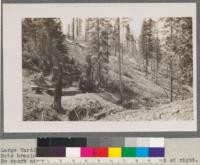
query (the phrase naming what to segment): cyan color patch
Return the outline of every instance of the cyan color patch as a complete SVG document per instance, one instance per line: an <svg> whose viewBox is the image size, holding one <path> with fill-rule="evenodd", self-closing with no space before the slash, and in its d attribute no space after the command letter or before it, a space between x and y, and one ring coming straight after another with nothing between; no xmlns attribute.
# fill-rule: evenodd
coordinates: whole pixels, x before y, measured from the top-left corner
<svg viewBox="0 0 200 165"><path fill-rule="evenodd" d="M147 147L137 147L136 150L136 157L149 157L149 148Z"/></svg>

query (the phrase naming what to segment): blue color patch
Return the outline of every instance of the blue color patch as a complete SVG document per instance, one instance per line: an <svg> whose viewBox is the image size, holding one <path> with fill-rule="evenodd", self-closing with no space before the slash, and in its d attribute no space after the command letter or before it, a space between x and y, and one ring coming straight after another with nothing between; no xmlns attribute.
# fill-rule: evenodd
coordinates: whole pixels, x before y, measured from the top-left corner
<svg viewBox="0 0 200 165"><path fill-rule="evenodd" d="M149 148L147 147L137 147L136 150L136 157L149 157Z"/></svg>

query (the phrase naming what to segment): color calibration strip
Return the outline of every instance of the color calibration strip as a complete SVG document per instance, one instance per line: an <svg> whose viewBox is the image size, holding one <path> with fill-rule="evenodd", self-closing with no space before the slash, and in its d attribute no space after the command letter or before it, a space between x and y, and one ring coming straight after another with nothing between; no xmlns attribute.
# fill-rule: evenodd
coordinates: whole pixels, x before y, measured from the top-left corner
<svg viewBox="0 0 200 165"><path fill-rule="evenodd" d="M118 158L123 157L123 158L127 157L131 158L137 157L137 158L141 157L145 158L154 157L164 157L165 153L164 144L164 138L37 138L37 157L57 157L80 158L88 158L95 157L102 158L100 157Z"/></svg>

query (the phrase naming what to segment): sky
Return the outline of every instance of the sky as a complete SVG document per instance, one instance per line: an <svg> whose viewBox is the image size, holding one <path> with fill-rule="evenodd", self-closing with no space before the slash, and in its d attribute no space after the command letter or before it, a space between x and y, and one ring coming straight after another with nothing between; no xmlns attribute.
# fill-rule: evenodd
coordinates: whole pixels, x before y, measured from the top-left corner
<svg viewBox="0 0 200 165"><path fill-rule="evenodd" d="M136 39L138 38L141 31L142 24L143 20L143 18L139 17L140 18L134 17L136 18L132 18L132 21L130 23L131 30L136 38ZM67 18L69 19L65 18L61 18L61 19L63 26L63 31L66 35L67 32L68 24L71 24L72 18Z"/></svg>

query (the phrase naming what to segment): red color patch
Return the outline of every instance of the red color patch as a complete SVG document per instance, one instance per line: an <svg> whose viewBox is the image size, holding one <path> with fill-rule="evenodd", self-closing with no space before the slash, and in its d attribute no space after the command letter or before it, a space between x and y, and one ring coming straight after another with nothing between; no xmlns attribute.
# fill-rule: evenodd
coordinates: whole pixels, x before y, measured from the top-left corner
<svg viewBox="0 0 200 165"><path fill-rule="evenodd" d="M94 156L97 157L108 157L108 148L106 147L96 147L94 151Z"/></svg>

